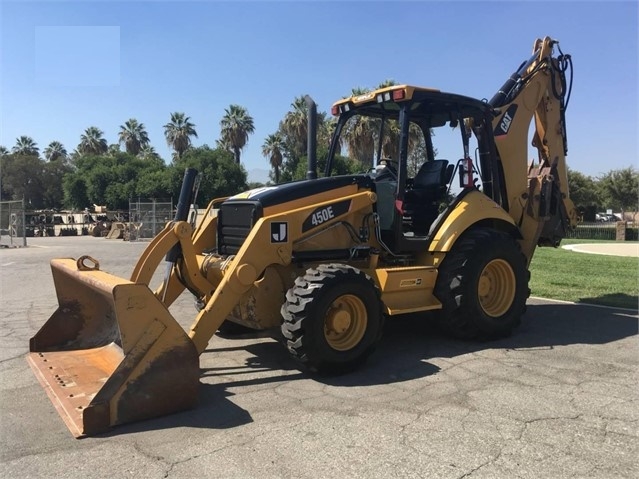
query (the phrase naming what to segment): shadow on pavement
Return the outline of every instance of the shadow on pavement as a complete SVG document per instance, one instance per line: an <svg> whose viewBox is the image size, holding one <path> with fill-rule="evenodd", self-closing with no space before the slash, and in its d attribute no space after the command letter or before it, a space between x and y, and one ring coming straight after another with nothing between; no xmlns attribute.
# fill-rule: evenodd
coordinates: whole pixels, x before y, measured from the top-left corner
<svg viewBox="0 0 639 479"><path fill-rule="evenodd" d="M168 429L182 427L212 429L224 429L233 428L253 422L252 416L246 410L238 406L227 398L234 395L226 391L224 385L214 385L200 383L199 394L199 403L194 409L143 421L120 425L107 432L95 437L110 437L145 431Z"/></svg>
<svg viewBox="0 0 639 479"><path fill-rule="evenodd" d="M613 293L609 294L606 294L595 297L584 298L580 298L579 302L583 304L589 304L606 306L610 307L627 308L631 308L636 311L639 310L639 298L622 293Z"/></svg>
<svg viewBox="0 0 639 479"><path fill-rule="evenodd" d="M569 304L529 304L522 326L510 337L491 341L475 342L450 339L440 334L427 314L409 316L388 320L383 338L377 350L363 367L351 373L340 376L324 377L301 371L298 364L291 358L283 345L273 339L235 347L230 339L228 347L208 349L205 354L212 354L244 350L251 354L244 365L203 368L201 378L225 378L223 383L214 385L201 382L199 406L193 410L139 423L118 427L110 434L114 435L137 431L182 427L222 429L234 427L252 422L250 414L230 401L228 388L257 385L302 379L310 379L335 387L369 386L396 383L437 374L440 368L428 362L429 358L441 357L450 358L487 349L535 349L576 344L606 344L638 334L638 324L636 316L621 310Z"/></svg>
<svg viewBox="0 0 639 479"><path fill-rule="evenodd" d="M220 375L239 378L226 384L233 387L300 378L311 378L326 384L345 387L386 384L410 380L438 373L439 368L427 362L430 357L442 357L449 358L486 349L534 349L577 344L605 344L639 334L637 317L623 310L604 309L593 306L565 304L529 304L522 326L510 337L489 341L462 341L448 338L438 331L428 314L413 315L387 320L384 336L377 350L363 367L356 371L342 376L324 377L304 372L279 376L240 378L258 370L267 371L282 370L287 371L298 370L299 366L289 355L283 346L275 341L257 343L236 348L246 350L253 355L246 362L244 369L236 367L231 370L212 368L203 370L203 377ZM233 350L233 347L218 349L210 349L210 353Z"/></svg>

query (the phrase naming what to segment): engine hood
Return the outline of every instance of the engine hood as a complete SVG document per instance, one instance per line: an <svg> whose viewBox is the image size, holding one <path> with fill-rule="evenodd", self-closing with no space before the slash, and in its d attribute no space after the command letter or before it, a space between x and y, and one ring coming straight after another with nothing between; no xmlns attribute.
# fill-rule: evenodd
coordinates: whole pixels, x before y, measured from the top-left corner
<svg viewBox="0 0 639 479"><path fill-rule="evenodd" d="M276 185L262 187L246 191L231 197L224 201L224 204L249 201L259 203L262 208L284 203L311 196L328 191L350 185L356 185L360 188L373 188L373 182L369 176L363 174L361 175L349 175L297 181Z"/></svg>

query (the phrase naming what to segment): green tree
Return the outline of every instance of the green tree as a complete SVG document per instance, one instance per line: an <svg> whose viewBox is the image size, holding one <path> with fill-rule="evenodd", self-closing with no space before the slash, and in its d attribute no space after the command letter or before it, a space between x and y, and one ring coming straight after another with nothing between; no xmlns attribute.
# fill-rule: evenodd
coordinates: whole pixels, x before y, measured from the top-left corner
<svg viewBox="0 0 639 479"><path fill-rule="evenodd" d="M170 182L164 177L168 174L166 166L161 158L153 158L143 159L124 152L113 155L88 155L79 157L76 162L74 171L65 175L63 186L65 204L70 207L84 207L91 204L105 205L111 209L128 209L130 199L141 196L145 197L166 198L171 196L172 192L169 188Z"/></svg>
<svg viewBox="0 0 639 479"><path fill-rule="evenodd" d="M593 178L582 173L568 168L568 188L570 197L578 211L582 212L586 211L589 207L596 206L601 204L598 194L595 180Z"/></svg>
<svg viewBox="0 0 639 479"><path fill-rule="evenodd" d="M45 208L58 209L63 206L64 200L63 178L71 171L71 167L66 162L53 160L43 164L42 177L42 194L43 204Z"/></svg>
<svg viewBox="0 0 639 479"><path fill-rule="evenodd" d="M283 141L281 137L278 133L267 135L267 137L262 146L262 152L263 156L269 159L270 165L273 168L275 183L279 183L280 177L280 169L282 165L283 155L282 151L283 149Z"/></svg>
<svg viewBox="0 0 639 479"><path fill-rule="evenodd" d="M39 149L35 141L31 137L27 136L21 136L16 139L16 145L12 149L12 153L17 155L28 156L39 156Z"/></svg>
<svg viewBox="0 0 639 479"><path fill-rule="evenodd" d="M144 198L168 199L172 197L175 201L179 196L179 191L174 190L172 182L172 171L163 165L155 169L150 168L145 170L143 175L138 178L136 189L136 196ZM149 161L148 157L145 161Z"/></svg>
<svg viewBox="0 0 639 479"><path fill-rule="evenodd" d="M177 161L169 167L171 178L171 187L175 199L179 196L179 192L185 168L195 168L202 176L199 189L198 204L206 204L216 198L223 197L236 194L247 189L247 174L243 166L236 163L232 153L222 149L212 149L204 144L204 146L190 149Z"/></svg>
<svg viewBox="0 0 639 479"><path fill-rule="evenodd" d="M334 155L331 176L357 174L363 172L362 166L359 162L347 157L339 155ZM325 170L328 157L328 148L323 145L318 147L317 155L318 173L318 177L323 177ZM299 162L296 170L293 176L292 180L299 180L306 179L308 168L307 156L302 156Z"/></svg>
<svg viewBox="0 0 639 479"><path fill-rule="evenodd" d="M46 160L50 162L56 161L60 159L65 161L67 157L67 152L63 144L57 141L53 141L44 149L43 153Z"/></svg>
<svg viewBox="0 0 639 479"><path fill-rule="evenodd" d="M149 144L149 138L143 123L139 123L134 117L125 122L125 124L120 126L120 129L118 138L120 144L124 144L127 153L134 155L140 153L141 149Z"/></svg>
<svg viewBox="0 0 639 479"><path fill-rule="evenodd" d="M8 155L9 154L9 150L5 147L1 145L0 146L0 157L3 157Z"/></svg>
<svg viewBox="0 0 639 479"><path fill-rule="evenodd" d="M26 155L16 153L2 157L2 164L0 170L1 177L0 182L2 186L3 195L6 199L15 200L19 200L24 199L26 207L30 209L40 209L46 206L43 198L44 182L43 172L45 163L38 157L30 154Z"/></svg>
<svg viewBox="0 0 639 479"><path fill-rule="evenodd" d="M190 122L190 118L183 113L179 112L171 113L171 121L164 125L164 133L168 146L172 147L175 153L176 158L180 159L184 153L191 145L191 137L198 137L194 124Z"/></svg>
<svg viewBox="0 0 639 479"><path fill-rule="evenodd" d="M620 210L623 214L626 210L636 212L638 208L639 180L639 172L632 166L627 168L616 170L611 170L599 179L598 183L602 198L605 207Z"/></svg>
<svg viewBox="0 0 639 479"><path fill-rule="evenodd" d="M88 197L86 178L85 178L78 174L72 173L68 173L63 178L62 184L63 192L63 204L67 207L73 209L83 209L88 207L92 204Z"/></svg>
<svg viewBox="0 0 639 479"><path fill-rule="evenodd" d="M93 125L85 130L80 139L81 140L77 148L79 153L85 155L99 155L107 152L108 148L107 141L103 138L104 132Z"/></svg>
<svg viewBox="0 0 639 479"><path fill-rule="evenodd" d="M229 108L225 109L225 113L220 122L221 132L221 136L223 144L230 146L237 164L239 164L241 151L248 142L249 135L254 132L254 121L245 108L235 104L231 104Z"/></svg>

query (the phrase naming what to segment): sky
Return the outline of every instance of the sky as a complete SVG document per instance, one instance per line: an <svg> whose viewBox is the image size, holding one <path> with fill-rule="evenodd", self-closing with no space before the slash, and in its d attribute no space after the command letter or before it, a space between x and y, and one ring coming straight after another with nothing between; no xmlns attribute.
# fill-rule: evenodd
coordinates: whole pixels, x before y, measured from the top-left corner
<svg viewBox="0 0 639 479"><path fill-rule="evenodd" d="M250 180L265 181L269 163L260 150L266 136L275 132L296 96L310 94L321 111L330 112L331 105L358 87L373 87L388 79L489 100L512 72L531 55L534 39L547 36L559 40L562 51L573 56L574 84L566 116L569 167L595 178L613 169L638 166L638 1L466 1L229 1L201 0L196 2L153 0L133 2L0 0L0 144L11 149L20 135L32 136L42 151L52 141L60 141L70 153L87 127L98 126L109 143L116 143L120 125L132 117L145 124L152 145L167 162L172 157L162 130L173 112L184 112L196 126L198 137L193 144L215 146L224 110L234 103L245 107L254 120L255 130L241 156Z"/></svg>

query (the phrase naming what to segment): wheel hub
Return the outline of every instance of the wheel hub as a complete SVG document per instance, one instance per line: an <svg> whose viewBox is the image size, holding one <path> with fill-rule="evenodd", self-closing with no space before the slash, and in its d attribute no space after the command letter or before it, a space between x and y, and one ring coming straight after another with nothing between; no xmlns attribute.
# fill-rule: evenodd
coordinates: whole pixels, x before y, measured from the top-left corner
<svg viewBox="0 0 639 479"><path fill-rule="evenodd" d="M337 309L339 310L332 311L327 320L327 326L329 330L334 332L340 334L346 331L352 322L351 317L348 311L341 309Z"/></svg>
<svg viewBox="0 0 639 479"><path fill-rule="evenodd" d="M367 315L366 306L360 298L354 295L344 295L337 298L331 305L326 314L324 326L325 337L329 345L334 349L340 351L345 351L356 347L362 339L366 331L367 323Z"/></svg>
<svg viewBox="0 0 639 479"><path fill-rule="evenodd" d="M512 268L508 262L502 259L495 259L487 264L481 273L477 288L478 297L482 308L487 315L493 317L499 317L506 313L514 301L516 289L516 280L514 272Z"/></svg>

